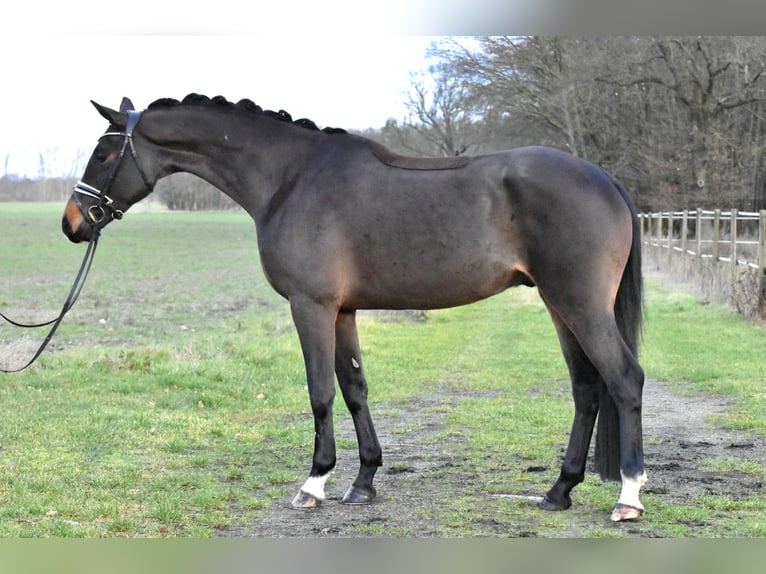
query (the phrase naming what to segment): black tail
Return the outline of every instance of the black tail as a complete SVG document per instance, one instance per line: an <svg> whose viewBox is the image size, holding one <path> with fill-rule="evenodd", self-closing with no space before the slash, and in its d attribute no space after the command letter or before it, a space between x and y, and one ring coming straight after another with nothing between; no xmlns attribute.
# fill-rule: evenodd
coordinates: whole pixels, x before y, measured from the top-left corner
<svg viewBox="0 0 766 574"><path fill-rule="evenodd" d="M642 328L643 304L643 287L640 230L640 224L632 201L621 184L612 177L612 181L630 208L633 215L633 240L630 254L623 275L615 303L615 315L619 331L631 352L637 357ZM618 413L614 401L607 391L602 379L599 404L598 427L596 439L595 456L596 467L603 480L620 480L620 454Z"/></svg>

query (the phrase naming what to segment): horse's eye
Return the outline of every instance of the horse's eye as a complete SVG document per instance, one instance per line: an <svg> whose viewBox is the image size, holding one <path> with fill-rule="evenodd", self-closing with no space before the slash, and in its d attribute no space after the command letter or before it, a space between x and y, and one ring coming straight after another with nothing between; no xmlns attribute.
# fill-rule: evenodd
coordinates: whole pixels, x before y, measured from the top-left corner
<svg viewBox="0 0 766 574"><path fill-rule="evenodd" d="M108 154L102 152L97 152L94 157L96 161L100 163L104 163L106 160L108 156Z"/></svg>

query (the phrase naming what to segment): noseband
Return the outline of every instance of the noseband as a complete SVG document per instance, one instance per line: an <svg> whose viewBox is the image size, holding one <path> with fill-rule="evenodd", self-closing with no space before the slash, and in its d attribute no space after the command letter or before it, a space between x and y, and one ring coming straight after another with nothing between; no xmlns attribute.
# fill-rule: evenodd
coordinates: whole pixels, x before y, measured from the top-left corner
<svg viewBox="0 0 766 574"><path fill-rule="evenodd" d="M139 164L133 140L133 132L141 116L141 111L129 110L128 115L128 121L124 132L106 132L99 138L119 136L123 138L122 146L113 168L102 190L88 184L81 180L74 186L73 197L84 218L91 221L96 232L108 212L114 220L121 220L125 212L114 207L114 202L107 194L115 177L127 149L129 146L131 155L147 189L151 192L152 186L146 174ZM79 200L78 194L87 196L97 199L98 203L92 205L86 209Z"/></svg>

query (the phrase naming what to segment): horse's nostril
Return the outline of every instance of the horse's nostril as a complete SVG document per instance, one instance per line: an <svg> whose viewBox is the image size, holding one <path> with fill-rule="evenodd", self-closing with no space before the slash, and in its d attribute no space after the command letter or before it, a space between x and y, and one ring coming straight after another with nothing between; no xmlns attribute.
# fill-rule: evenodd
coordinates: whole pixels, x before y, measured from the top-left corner
<svg viewBox="0 0 766 574"><path fill-rule="evenodd" d="M72 226L68 218L65 215L62 219L62 231L72 243L78 243L89 240L88 234L89 235L87 226L79 226L78 229L72 229Z"/></svg>

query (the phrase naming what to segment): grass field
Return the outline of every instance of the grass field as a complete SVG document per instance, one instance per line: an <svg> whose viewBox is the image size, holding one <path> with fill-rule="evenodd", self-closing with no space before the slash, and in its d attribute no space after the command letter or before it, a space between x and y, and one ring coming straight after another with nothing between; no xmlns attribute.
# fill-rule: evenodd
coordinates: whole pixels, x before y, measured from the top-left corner
<svg viewBox="0 0 766 574"><path fill-rule="evenodd" d="M260 271L253 223L244 213L129 213L125 220L106 228L83 297L62 324L49 352L29 371L0 378L0 537L104 537L213 536L218 529L244 524L263 513L273 499L288 496L309 468L313 436L301 354L285 302L271 291ZM474 452L497 449L555 469L572 420L566 369L549 319L533 290L517 289L473 306L429 313L429 321L399 323L362 319L360 329L373 410L451 386L497 393L497 399L466 400L447 420L455 432L465 433ZM736 408L715 422L745 432L766 433L766 331L716 306L702 306L684 293L650 283L643 364L649 377L679 384L679 390L725 394ZM0 204L0 310L21 321L55 317L67 293L85 248L68 243L58 228L62 206ZM44 333L27 334L5 325L0 328L0 365L22 365ZM744 536L766 536L766 499L756 493L740 504L739 531ZM734 502L716 499L700 504L709 536L731 536L733 519L720 511ZM443 513L444 532L456 536L476 534L466 517L472 510L467 501L459 501ZM646 528L665 536L693 535L681 525L688 519L667 511L645 519ZM615 487L592 481L581 487L593 505L613 503ZM754 460L750 467L736 469L766 478L766 460ZM547 518L551 534L568 518L564 512ZM596 528L582 532L587 536L609 535ZM515 507L507 515L523 520ZM348 416L340 405L335 417Z"/></svg>

